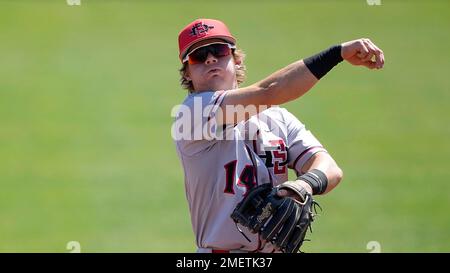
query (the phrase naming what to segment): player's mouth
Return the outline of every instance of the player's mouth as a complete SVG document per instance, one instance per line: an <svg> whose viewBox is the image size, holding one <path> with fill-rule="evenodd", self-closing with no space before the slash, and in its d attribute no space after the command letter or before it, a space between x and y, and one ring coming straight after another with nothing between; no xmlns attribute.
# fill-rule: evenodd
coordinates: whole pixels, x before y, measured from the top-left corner
<svg viewBox="0 0 450 273"><path fill-rule="evenodd" d="M211 68L213 69L209 69L206 74L206 75L210 76L219 74L221 71L221 69L219 68Z"/></svg>

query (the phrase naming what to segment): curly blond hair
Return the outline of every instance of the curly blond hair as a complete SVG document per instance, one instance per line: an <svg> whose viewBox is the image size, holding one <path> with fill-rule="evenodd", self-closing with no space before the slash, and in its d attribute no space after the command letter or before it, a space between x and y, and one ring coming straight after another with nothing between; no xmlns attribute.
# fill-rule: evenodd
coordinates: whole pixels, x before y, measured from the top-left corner
<svg viewBox="0 0 450 273"><path fill-rule="evenodd" d="M238 85L238 86L245 81L246 75L246 68L244 64L245 54L241 49L237 49L233 50L233 56L236 64L240 62L240 64L236 69L236 78ZM180 83L183 89L187 89L190 92L194 91L194 87L192 81L186 79L186 75L188 63L186 61L179 70L180 76L181 76L180 81Z"/></svg>

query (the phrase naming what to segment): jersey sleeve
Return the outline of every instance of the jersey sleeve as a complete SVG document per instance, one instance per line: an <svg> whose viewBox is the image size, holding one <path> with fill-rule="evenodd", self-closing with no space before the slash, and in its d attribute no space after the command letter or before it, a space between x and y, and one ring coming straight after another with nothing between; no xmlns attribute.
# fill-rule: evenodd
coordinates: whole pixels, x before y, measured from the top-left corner
<svg viewBox="0 0 450 273"><path fill-rule="evenodd" d="M224 90L214 92L204 92L192 94L187 97L184 102L180 105L176 115L174 124L172 128L172 136L175 140L180 151L185 155L194 155L212 146L220 136L219 132L222 132L221 128L218 129L216 118L225 94Z"/></svg>
<svg viewBox="0 0 450 273"><path fill-rule="evenodd" d="M295 170L298 174L302 174L301 170L305 163L314 155L319 152L327 152L326 150L313 134L308 130L306 128L304 124L299 121L296 117L286 110L284 110L284 117L286 124L287 130L288 160L288 167Z"/></svg>

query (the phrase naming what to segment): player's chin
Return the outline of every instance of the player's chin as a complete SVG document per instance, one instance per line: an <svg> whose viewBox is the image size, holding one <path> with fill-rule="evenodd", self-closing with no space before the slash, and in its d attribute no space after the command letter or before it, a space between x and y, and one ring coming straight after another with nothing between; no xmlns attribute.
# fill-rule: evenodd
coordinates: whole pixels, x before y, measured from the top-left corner
<svg viewBox="0 0 450 273"><path fill-rule="evenodd" d="M208 84L213 86L218 87L223 85L225 81L223 76L218 74L208 75L207 80Z"/></svg>

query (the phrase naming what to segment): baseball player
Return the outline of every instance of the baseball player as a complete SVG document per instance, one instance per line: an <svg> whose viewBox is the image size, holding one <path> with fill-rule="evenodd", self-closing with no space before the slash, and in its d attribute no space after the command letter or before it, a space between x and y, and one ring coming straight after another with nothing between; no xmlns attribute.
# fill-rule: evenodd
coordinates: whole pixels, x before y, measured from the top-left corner
<svg viewBox="0 0 450 273"><path fill-rule="evenodd" d="M285 109L276 106L299 98L308 91L331 69L344 60L353 65L360 65L372 69L381 69L384 64L384 54L370 39L358 39L333 46L315 55L290 64L260 81L246 87L239 87L245 77L244 54L237 46L236 40L223 22L211 19L197 19L182 29L178 36L179 48L181 83L189 92L176 114L172 134L184 172L185 187L193 230L196 236L197 252L273 252L278 250L272 243L262 240L260 236L237 226L230 216L236 206L253 187L270 182L274 187L288 181L288 169L294 170L299 176L293 183L312 195L329 193L342 180L343 172L320 142L298 119ZM298 198L292 190L284 189L277 192L280 197Z"/></svg>

